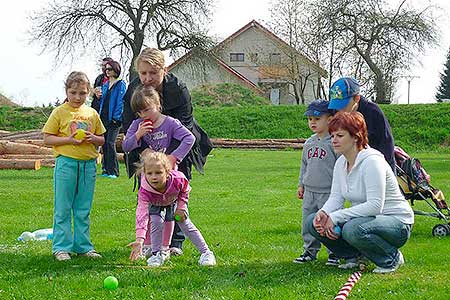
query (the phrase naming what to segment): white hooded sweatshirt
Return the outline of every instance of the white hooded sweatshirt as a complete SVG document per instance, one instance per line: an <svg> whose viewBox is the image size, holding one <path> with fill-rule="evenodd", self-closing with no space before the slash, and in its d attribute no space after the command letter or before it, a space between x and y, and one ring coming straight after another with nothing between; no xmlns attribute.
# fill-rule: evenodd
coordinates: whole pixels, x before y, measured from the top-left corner
<svg viewBox="0 0 450 300"><path fill-rule="evenodd" d="M400 191L397 180L391 168L385 160L383 154L373 148L364 149L358 153L354 165L351 170L347 172L347 159L342 154L338 159L334 167L331 193L329 198L322 208L331 218L334 224L342 224L356 217L364 217L382 215L387 215L395 217L405 224L414 224L414 214L409 204ZM343 209L345 200L347 200L351 203L351 207Z"/></svg>

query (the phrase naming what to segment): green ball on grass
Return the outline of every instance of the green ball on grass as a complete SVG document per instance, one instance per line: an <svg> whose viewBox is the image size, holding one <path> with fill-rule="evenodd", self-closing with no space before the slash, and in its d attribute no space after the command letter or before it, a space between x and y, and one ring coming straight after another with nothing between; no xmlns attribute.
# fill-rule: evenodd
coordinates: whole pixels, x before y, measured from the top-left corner
<svg viewBox="0 0 450 300"><path fill-rule="evenodd" d="M105 278L103 284L104 288L110 290L114 290L118 288L119 283L117 278L113 276L109 276Z"/></svg>

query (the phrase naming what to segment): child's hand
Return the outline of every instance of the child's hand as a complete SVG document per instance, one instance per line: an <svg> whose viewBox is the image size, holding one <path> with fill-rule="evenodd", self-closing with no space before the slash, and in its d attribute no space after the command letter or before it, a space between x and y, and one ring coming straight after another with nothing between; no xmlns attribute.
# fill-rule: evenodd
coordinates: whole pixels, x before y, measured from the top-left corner
<svg viewBox="0 0 450 300"><path fill-rule="evenodd" d="M85 140L89 143L93 143L94 145L97 140L97 136L92 133L93 132L85 131L85 135L86 134L84 141Z"/></svg>
<svg viewBox="0 0 450 300"><path fill-rule="evenodd" d="M127 246L132 248L129 259L132 261L139 259L142 255L143 240L139 239L127 245Z"/></svg>
<svg viewBox="0 0 450 300"><path fill-rule="evenodd" d="M183 210L179 209L176 209L174 215L174 216L178 216L179 218L175 220L178 222L184 222L187 218L187 212Z"/></svg>
<svg viewBox="0 0 450 300"><path fill-rule="evenodd" d="M76 132L72 133L68 138L69 140L68 144L78 145L82 143L84 141L82 140L77 139L74 137L76 134Z"/></svg>
<svg viewBox="0 0 450 300"><path fill-rule="evenodd" d="M319 210L316 214L313 221L313 225L316 230L320 235L324 236L326 235L327 225L327 224L329 217L323 210Z"/></svg>
<svg viewBox="0 0 450 300"><path fill-rule="evenodd" d="M152 123L148 122L147 123L144 119L139 125L137 130L135 134L136 135L136 139L139 141L142 137L144 135L147 133L151 132L153 130L153 126Z"/></svg>
<svg viewBox="0 0 450 300"><path fill-rule="evenodd" d="M297 191L297 195L298 199L303 199L304 195L304 188L303 186L299 186Z"/></svg>
<svg viewBox="0 0 450 300"><path fill-rule="evenodd" d="M170 154L168 155L167 156L167 157L171 164L172 169L175 169L177 164L177 158L174 156Z"/></svg>

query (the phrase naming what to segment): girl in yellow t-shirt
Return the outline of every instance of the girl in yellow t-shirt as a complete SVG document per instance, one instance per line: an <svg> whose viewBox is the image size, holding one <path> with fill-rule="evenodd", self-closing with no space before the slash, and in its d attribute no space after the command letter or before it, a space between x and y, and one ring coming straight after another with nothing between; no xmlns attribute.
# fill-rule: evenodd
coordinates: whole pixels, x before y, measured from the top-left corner
<svg viewBox="0 0 450 300"><path fill-rule="evenodd" d="M71 260L70 253L75 253L79 255L95 258L102 257L95 251L90 238L90 213L92 205L96 176L96 159L98 155L97 148L104 143L103 134L105 130L96 111L84 104L91 89L88 77L83 72L72 72L68 77L65 83L65 87L67 98L65 102L53 110L43 129L45 143L52 146L57 158L54 173L54 211L52 252L56 260L60 261ZM72 213L73 215L74 230L72 234Z"/></svg>

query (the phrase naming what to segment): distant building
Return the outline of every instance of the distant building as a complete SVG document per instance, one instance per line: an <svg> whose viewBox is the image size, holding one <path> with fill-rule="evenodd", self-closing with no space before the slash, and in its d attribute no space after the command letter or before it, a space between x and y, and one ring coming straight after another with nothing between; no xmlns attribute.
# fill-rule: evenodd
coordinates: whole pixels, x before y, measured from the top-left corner
<svg viewBox="0 0 450 300"><path fill-rule="evenodd" d="M319 78L327 78L327 72L310 59L296 50L259 23L253 20L220 43L210 51L209 56L200 56L190 52L174 62L167 69L182 79L190 89L206 84L235 83L248 87L261 95L271 99L272 104L296 104L296 96L304 99L305 103L317 98L318 82Z"/></svg>

